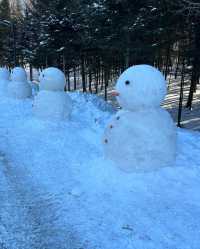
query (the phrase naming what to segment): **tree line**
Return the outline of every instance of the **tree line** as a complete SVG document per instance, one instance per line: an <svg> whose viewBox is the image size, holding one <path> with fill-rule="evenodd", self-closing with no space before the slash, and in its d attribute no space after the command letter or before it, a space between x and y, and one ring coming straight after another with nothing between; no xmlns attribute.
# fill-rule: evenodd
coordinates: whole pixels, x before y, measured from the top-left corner
<svg viewBox="0 0 200 249"><path fill-rule="evenodd" d="M190 91L187 103L188 108L192 107L193 96L200 78L200 30L199 26L200 14L200 5L199 0L100 0L93 1L89 0L30 0L21 5L20 1L16 1L11 5L8 0L2 0L0 4L0 64L12 67L16 65L30 65L30 69L35 68L42 68L50 66L55 66L63 70L67 77L67 90L77 89L79 79L83 90L96 93L103 90L107 99L107 88L122 71L131 65L144 63L153 65L162 70L166 78L172 73L175 78L179 75L184 76L186 71L190 78Z"/></svg>

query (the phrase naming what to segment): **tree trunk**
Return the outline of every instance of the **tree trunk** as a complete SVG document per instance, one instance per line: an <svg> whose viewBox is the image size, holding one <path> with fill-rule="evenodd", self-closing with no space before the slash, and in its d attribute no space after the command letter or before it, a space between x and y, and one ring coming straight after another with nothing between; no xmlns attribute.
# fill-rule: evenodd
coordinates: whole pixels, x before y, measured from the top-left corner
<svg viewBox="0 0 200 249"><path fill-rule="evenodd" d="M82 84L82 88L83 92L86 92L87 91L86 86L86 82L85 67L84 58L82 54L81 59L81 70Z"/></svg>

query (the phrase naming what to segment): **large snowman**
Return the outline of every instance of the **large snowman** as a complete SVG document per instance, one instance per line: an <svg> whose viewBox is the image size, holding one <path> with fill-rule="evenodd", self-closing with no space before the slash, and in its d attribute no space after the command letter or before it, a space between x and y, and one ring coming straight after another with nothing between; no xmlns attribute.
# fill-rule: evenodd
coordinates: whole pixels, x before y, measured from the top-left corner
<svg viewBox="0 0 200 249"><path fill-rule="evenodd" d="M10 77L10 73L8 69L4 67L5 68L0 68L0 95L4 95L6 91L7 87L9 83Z"/></svg>
<svg viewBox="0 0 200 249"><path fill-rule="evenodd" d="M64 73L60 70L56 68L52 67L51 67L42 71L39 78L40 82L39 87L39 92L34 101L34 113L37 118L41 119L58 120L62 121L68 118L71 112L72 108L72 103L70 97L64 92L65 84L66 86L66 81Z"/></svg>
<svg viewBox="0 0 200 249"><path fill-rule="evenodd" d="M147 65L139 65L128 68L118 79L116 87L116 91L113 91L113 95L116 96L119 103L123 109L116 114L116 116L111 119L105 131L103 139L104 149L106 157L114 161L118 167L127 172L139 172L152 171L167 166L171 166L174 164L176 153L176 128L168 112L161 108L160 105L166 94L166 83L162 74L154 67Z"/></svg>
<svg viewBox="0 0 200 249"><path fill-rule="evenodd" d="M24 68L19 67L15 67L11 72L11 81L8 86L7 91L9 96L13 98L20 99L25 99L32 96L32 90L30 84L28 83L26 71L25 72Z"/></svg>

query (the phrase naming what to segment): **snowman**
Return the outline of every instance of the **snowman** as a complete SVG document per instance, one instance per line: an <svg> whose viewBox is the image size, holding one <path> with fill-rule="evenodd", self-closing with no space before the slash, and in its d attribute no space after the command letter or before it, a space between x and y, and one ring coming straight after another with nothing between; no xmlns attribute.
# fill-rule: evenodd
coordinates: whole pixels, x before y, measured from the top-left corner
<svg viewBox="0 0 200 249"><path fill-rule="evenodd" d="M0 68L0 93L1 95L5 94L5 92L9 83L10 74L8 69L6 68Z"/></svg>
<svg viewBox="0 0 200 249"><path fill-rule="evenodd" d="M39 78L40 82L39 87L39 92L37 96L35 98L33 107L34 109L35 116L40 119L58 120L62 121L68 118L71 112L72 108L72 103L70 97L64 92L65 84L66 86L66 81L64 73L58 69L53 67L51 67L46 69L41 72Z"/></svg>
<svg viewBox="0 0 200 249"><path fill-rule="evenodd" d="M32 96L32 90L30 85L27 80L27 77L26 72L24 69L24 68L19 67L15 67L11 72L11 81L9 84L7 89L8 95L9 96L13 98L20 99L25 99Z"/></svg>
<svg viewBox="0 0 200 249"><path fill-rule="evenodd" d="M103 144L105 156L115 162L118 167L127 172L144 172L153 171L166 166L172 166L175 160L176 152L176 127L167 111L161 108L160 105L166 94L166 83L162 74L154 67L147 65L139 65L128 68L119 78L116 87L116 91L113 91L113 96L116 96L119 103L123 109L116 114L110 121L104 133Z"/></svg>

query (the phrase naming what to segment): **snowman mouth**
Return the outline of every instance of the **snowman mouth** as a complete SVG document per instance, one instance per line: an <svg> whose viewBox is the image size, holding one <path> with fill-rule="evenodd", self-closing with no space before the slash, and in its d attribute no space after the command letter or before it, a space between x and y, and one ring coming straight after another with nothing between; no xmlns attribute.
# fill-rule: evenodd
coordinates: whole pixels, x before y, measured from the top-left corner
<svg viewBox="0 0 200 249"><path fill-rule="evenodd" d="M115 91L112 91L111 94L111 96L116 97L120 95L119 92Z"/></svg>

